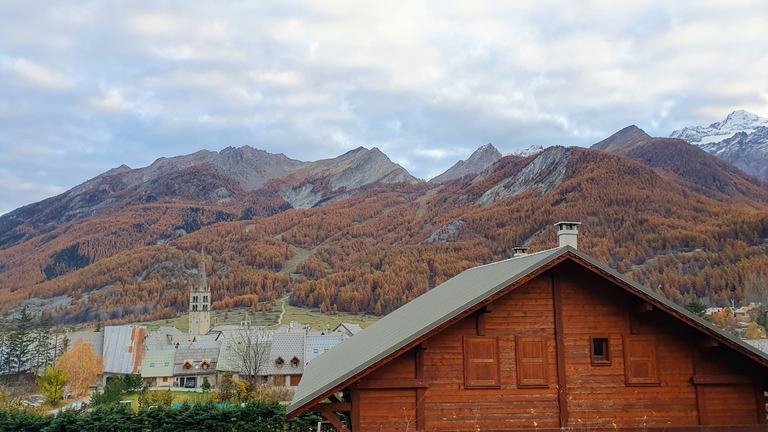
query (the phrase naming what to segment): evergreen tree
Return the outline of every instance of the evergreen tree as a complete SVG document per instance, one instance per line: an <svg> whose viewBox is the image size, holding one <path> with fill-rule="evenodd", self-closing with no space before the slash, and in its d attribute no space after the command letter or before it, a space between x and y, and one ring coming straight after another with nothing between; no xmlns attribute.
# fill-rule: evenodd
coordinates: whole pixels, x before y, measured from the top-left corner
<svg viewBox="0 0 768 432"><path fill-rule="evenodd" d="M31 352L30 347L32 343L32 330L34 327L34 322L32 317L27 311L25 306L21 312L19 317L15 320L15 329L11 331L8 337L9 363L10 372L16 374L28 371L31 366Z"/></svg>
<svg viewBox="0 0 768 432"><path fill-rule="evenodd" d="M31 338L33 342L31 347L33 362L32 366L35 373L40 373L53 364L52 335L51 336L52 320L49 314L43 312L37 325L34 330Z"/></svg>

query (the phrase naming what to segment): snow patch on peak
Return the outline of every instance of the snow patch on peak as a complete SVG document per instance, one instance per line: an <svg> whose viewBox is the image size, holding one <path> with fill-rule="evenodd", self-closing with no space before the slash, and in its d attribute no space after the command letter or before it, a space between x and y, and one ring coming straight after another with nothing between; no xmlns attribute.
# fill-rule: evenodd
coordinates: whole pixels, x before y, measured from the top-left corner
<svg viewBox="0 0 768 432"><path fill-rule="evenodd" d="M709 127L697 126L691 126L676 130L670 134L670 138L679 138L695 145L701 145L719 142L729 138L738 133L743 132L750 134L760 127L768 127L768 118L759 117L758 115L744 110L736 110L727 116L724 121L712 123Z"/></svg>
<svg viewBox="0 0 768 432"><path fill-rule="evenodd" d="M540 145L531 145L531 146L509 153L508 156L527 157L541 152L545 149Z"/></svg>

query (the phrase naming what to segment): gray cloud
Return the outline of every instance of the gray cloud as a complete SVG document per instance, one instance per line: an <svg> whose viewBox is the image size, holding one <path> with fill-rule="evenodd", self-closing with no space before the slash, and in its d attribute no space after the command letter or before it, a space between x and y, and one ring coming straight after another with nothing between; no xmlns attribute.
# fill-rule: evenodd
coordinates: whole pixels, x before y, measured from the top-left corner
<svg viewBox="0 0 768 432"><path fill-rule="evenodd" d="M431 178L490 141L504 153L530 145L589 145L632 123L659 137L685 125L708 124L740 107L768 117L768 30L768 10L762 1L632 2L579 1L567 2L444 2L435 4L406 2L362 2L348 0L329 2L106 2L62 1L45 10L30 2L7 1L0 4L0 198L0 214L67 189L124 162L133 167L145 166L160 157L246 144L304 160L333 157L358 146L377 147L418 177Z"/></svg>

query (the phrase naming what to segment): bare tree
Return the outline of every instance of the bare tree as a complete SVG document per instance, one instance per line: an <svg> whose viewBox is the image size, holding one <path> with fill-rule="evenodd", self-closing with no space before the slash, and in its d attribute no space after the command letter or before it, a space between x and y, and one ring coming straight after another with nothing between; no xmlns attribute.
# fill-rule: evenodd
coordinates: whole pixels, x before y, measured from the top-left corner
<svg viewBox="0 0 768 432"><path fill-rule="evenodd" d="M238 328L232 331L226 336L227 342L223 345L225 350L231 351L226 354L230 360L230 365L234 372L238 373L240 377L248 380L254 389L259 383L259 371L264 369L267 363L271 347L272 332L267 327L246 325Z"/></svg>
<svg viewBox="0 0 768 432"><path fill-rule="evenodd" d="M747 304L753 303L757 305L751 312L752 318L758 324L764 327L768 324L768 273L755 273L745 277L742 293L744 302Z"/></svg>

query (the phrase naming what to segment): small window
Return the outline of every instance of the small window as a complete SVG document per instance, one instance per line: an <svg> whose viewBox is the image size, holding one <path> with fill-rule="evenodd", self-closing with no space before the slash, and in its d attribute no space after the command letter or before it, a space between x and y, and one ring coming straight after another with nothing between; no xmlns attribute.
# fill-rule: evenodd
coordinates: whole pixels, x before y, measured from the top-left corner
<svg viewBox="0 0 768 432"><path fill-rule="evenodd" d="M155 363L150 363L150 367L155 367Z"/></svg>
<svg viewBox="0 0 768 432"><path fill-rule="evenodd" d="M166 366L169 366L169 362L165 362L164 365L164 366L168 367Z"/></svg>
<svg viewBox="0 0 768 432"><path fill-rule="evenodd" d="M293 368L297 368L298 367L300 362L299 362L298 358L294 357L291 361L291 365Z"/></svg>
<svg viewBox="0 0 768 432"><path fill-rule="evenodd" d="M207 296L203 296L203 302L207 302L208 301L208 297Z"/></svg>
<svg viewBox="0 0 768 432"><path fill-rule="evenodd" d="M590 337L591 347L591 364L594 366L611 366L611 361L609 339L606 338Z"/></svg>
<svg viewBox="0 0 768 432"><path fill-rule="evenodd" d="M275 366L278 368L282 368L284 364L284 360L282 358L278 358L275 362Z"/></svg>

